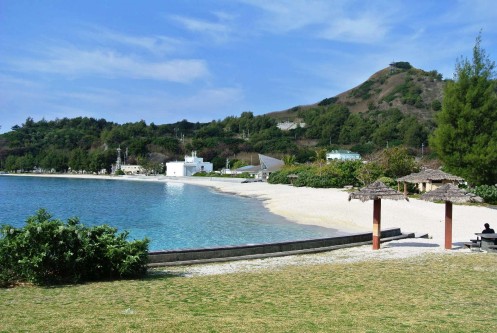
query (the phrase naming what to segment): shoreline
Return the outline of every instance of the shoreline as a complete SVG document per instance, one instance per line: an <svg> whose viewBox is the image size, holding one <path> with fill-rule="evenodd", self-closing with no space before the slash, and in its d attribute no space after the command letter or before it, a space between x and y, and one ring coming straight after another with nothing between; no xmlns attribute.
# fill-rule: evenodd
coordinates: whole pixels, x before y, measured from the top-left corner
<svg viewBox="0 0 497 333"><path fill-rule="evenodd" d="M229 262L176 266L152 270L159 274L164 270L168 274L177 274L187 277L262 271L272 271L294 266L333 264L345 264L375 260L407 260L414 257L422 261L427 255L440 256L440 260L449 255L474 255L470 249L465 248L464 243L475 238L475 233L481 231L485 222L497 226L497 209L481 206L453 205L453 219L452 250L444 250L445 221L445 204L434 203L410 198L410 202L402 201L382 200L382 229L398 227L404 233L410 232L428 234L429 238L411 238L383 243L380 250L372 250L371 245L366 245L318 253L259 259L251 259ZM341 189L328 189L300 188L287 185L273 185L265 183L234 183L197 177L183 178L168 178L164 176L111 176L89 175L15 175L19 176L56 177L88 179L108 179L113 180L175 182L209 187L222 193L247 196L260 200L266 209L295 223L316 225L354 232L372 232L373 201L363 202L359 200L348 201L348 192Z"/></svg>
<svg viewBox="0 0 497 333"><path fill-rule="evenodd" d="M3 174L2 176L54 177L59 178L142 181L170 183L181 183L209 187L223 193L249 197L260 200L266 209L272 213L283 217L292 222L331 228L350 233L363 232L372 232L373 201L362 202L358 200L348 201L348 192L343 189L325 189L302 187L295 187L288 185L274 185L262 182L241 183L242 179L224 178L181 177L151 176L119 176L97 175L59 174ZM428 234L431 242L442 247L444 243L445 227L444 203L434 203L412 198L409 202L404 201L382 200L381 223L381 228L401 228L402 232L411 232L419 234ZM492 226L497 224L497 210L488 207L472 205L459 205L453 204L453 241L454 247L459 246L475 237L475 233L480 232L483 228L483 224L487 222Z"/></svg>

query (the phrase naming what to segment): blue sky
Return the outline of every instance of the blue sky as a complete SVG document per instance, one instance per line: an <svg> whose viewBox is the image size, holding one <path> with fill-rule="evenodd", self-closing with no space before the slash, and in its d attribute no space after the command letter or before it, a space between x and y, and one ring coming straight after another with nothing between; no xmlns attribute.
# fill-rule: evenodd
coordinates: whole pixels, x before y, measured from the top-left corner
<svg viewBox="0 0 497 333"><path fill-rule="evenodd" d="M439 71L446 78L452 78L457 57L470 57L477 33L482 29L483 47L492 60L497 59L497 3L493 0L384 1L318 0L314 1L224 0L182 0L142 1L120 0L50 1L0 0L0 133L8 131L16 124L21 125L29 116L36 120L83 116L123 123L144 120L148 123L163 124L183 120L206 122L249 111L257 115L315 102L334 96L359 84L392 61L408 61L417 68Z"/></svg>

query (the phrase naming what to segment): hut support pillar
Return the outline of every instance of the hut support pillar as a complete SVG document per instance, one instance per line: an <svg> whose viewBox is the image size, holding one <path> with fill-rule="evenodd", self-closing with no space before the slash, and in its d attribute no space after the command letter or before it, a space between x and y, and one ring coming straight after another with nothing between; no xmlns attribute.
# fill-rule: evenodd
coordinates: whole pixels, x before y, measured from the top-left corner
<svg viewBox="0 0 497 333"><path fill-rule="evenodd" d="M445 206L445 249L452 249L452 202L448 201L446 201Z"/></svg>
<svg viewBox="0 0 497 333"><path fill-rule="evenodd" d="M407 183L405 182L403 182L404 188L404 196L407 197Z"/></svg>
<svg viewBox="0 0 497 333"><path fill-rule="evenodd" d="M376 199L374 200L373 221L373 231L372 235L373 243L373 250L377 250L380 249L381 227L381 199Z"/></svg>

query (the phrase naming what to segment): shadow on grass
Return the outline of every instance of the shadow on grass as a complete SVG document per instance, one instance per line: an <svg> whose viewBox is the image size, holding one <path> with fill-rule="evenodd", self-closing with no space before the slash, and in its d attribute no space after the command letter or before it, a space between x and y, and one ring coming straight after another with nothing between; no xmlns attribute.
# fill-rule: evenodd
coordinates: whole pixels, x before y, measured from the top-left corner
<svg viewBox="0 0 497 333"><path fill-rule="evenodd" d="M148 270L146 274L142 277L114 279L103 279L71 283L65 283L43 284L36 284L28 282L22 282L14 284L13 287L20 285L30 285L46 289L65 289L79 287L83 285L87 285L95 283L112 283L122 281L146 281L164 279L179 277L184 277L186 274L178 272L173 272L154 270Z"/></svg>
<svg viewBox="0 0 497 333"><path fill-rule="evenodd" d="M149 269L145 278L143 279L150 280L162 279L167 278L184 277L187 275L186 274L182 272L174 272L162 270L158 270L154 269L153 270Z"/></svg>

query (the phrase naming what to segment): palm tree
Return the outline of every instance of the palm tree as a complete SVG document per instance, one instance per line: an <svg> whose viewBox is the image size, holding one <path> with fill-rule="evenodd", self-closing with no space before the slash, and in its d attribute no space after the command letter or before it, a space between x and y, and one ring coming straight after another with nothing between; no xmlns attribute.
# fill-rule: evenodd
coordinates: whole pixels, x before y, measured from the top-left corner
<svg viewBox="0 0 497 333"><path fill-rule="evenodd" d="M295 164L296 159L295 155L287 155L283 156L283 161L285 166L290 166Z"/></svg>
<svg viewBox="0 0 497 333"><path fill-rule="evenodd" d="M327 153L326 149L322 148L315 151L315 158L314 156L315 164L316 162L319 166L319 174L321 177L322 167L323 163L326 162L326 153Z"/></svg>

